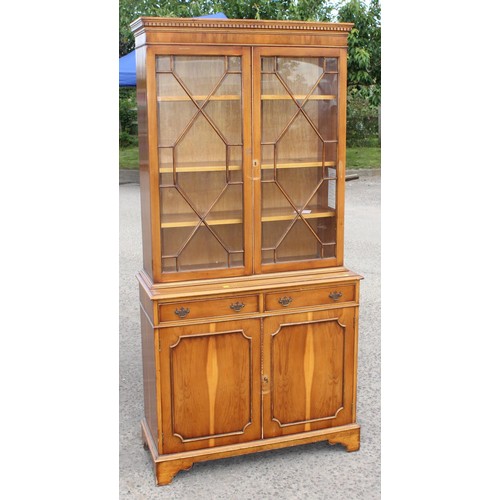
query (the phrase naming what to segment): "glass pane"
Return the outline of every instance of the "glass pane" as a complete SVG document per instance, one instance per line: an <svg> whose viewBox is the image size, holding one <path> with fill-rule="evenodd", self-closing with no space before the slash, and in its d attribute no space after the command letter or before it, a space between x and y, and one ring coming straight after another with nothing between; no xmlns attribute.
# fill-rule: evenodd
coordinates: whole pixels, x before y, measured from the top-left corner
<svg viewBox="0 0 500 500"><path fill-rule="evenodd" d="M190 101L174 101L170 102L158 102L158 143L159 147L166 147L173 146L181 135L193 117L196 113L196 106Z"/></svg>
<svg viewBox="0 0 500 500"><path fill-rule="evenodd" d="M314 127L315 125L302 114L301 112L295 119L278 141L276 150L277 156L277 165L295 163L299 166L302 164L317 163L322 161L323 153L323 142Z"/></svg>
<svg viewBox="0 0 500 500"><path fill-rule="evenodd" d="M230 254L230 266L231 268L238 267L243 267L244 265L243 257L244 253L233 253L235 254Z"/></svg>
<svg viewBox="0 0 500 500"><path fill-rule="evenodd" d="M160 189L160 208L162 215L161 221L163 225L169 223L178 218L178 214L188 214L191 218L198 219L195 213L189 204L177 189L176 187L170 187L166 188Z"/></svg>
<svg viewBox="0 0 500 500"><path fill-rule="evenodd" d="M242 164L243 160L242 151L242 146L230 146L227 148L228 152L228 158L229 182L242 182Z"/></svg>
<svg viewBox="0 0 500 500"><path fill-rule="evenodd" d="M224 191L227 185L226 175L225 171L209 172L202 172L185 172L177 174L177 184L184 196L201 216L205 216L211 208L217 201ZM241 206L241 199L239 203Z"/></svg>
<svg viewBox="0 0 500 500"><path fill-rule="evenodd" d="M228 267L228 254L224 248L213 234L203 224L195 233L186 246L181 252L178 259L179 271L187 271L197 269L224 268Z"/></svg>
<svg viewBox="0 0 500 500"><path fill-rule="evenodd" d="M337 141L329 143L325 142L324 146L325 156L325 165L328 167L336 167L337 163ZM331 171L328 175L330 177L332 175ZM334 172L334 177L336 174Z"/></svg>
<svg viewBox="0 0 500 500"><path fill-rule="evenodd" d="M182 248L186 245L193 233L196 227L186 227L166 228L162 229L162 255L164 259L168 257L173 258L177 257Z"/></svg>
<svg viewBox="0 0 500 500"><path fill-rule="evenodd" d="M325 58L325 71L330 72L328 71L337 72L338 70L338 59L336 58Z"/></svg>
<svg viewBox="0 0 500 500"><path fill-rule="evenodd" d="M323 73L323 58L283 58L277 57L277 72L283 80L294 96L303 96L308 94L313 89L319 78Z"/></svg>
<svg viewBox="0 0 500 500"><path fill-rule="evenodd" d="M263 100L261 106L262 134L262 142L267 143L275 143L287 128L293 117L297 115L298 111L298 107L293 101L288 99L289 100Z"/></svg>
<svg viewBox="0 0 500 500"><path fill-rule="evenodd" d="M269 264L274 263L274 250L263 250L262 253L262 263L265 264Z"/></svg>
<svg viewBox="0 0 500 500"><path fill-rule="evenodd" d="M207 223L211 226L242 224L243 220L243 208L240 202L242 195L242 185L228 185L224 191L210 210L206 218ZM242 249L242 244L236 247L233 246L231 249L236 250Z"/></svg>
<svg viewBox="0 0 500 500"><path fill-rule="evenodd" d="M276 174L277 178L277 182L293 203L293 205L299 209L303 208L306 202L313 196L313 200L317 198L314 194L321 179L317 176L321 174L321 169L316 168L312 170L308 168L278 168Z"/></svg>
<svg viewBox="0 0 500 500"><path fill-rule="evenodd" d="M177 259L175 258L165 258L167 257L163 258L163 267L164 271L169 272L175 272L176 270L176 263Z"/></svg>
<svg viewBox="0 0 500 500"><path fill-rule="evenodd" d="M332 140L336 139L337 133L336 125L337 123L337 109L336 100L322 100L310 101L310 100L304 104L304 110L319 134L319 135L323 141Z"/></svg>
<svg viewBox="0 0 500 500"><path fill-rule="evenodd" d="M261 91L263 101L279 97L291 99L291 95L287 90L283 84L278 78L276 74L272 73L273 74L262 74Z"/></svg>
<svg viewBox="0 0 500 500"><path fill-rule="evenodd" d="M274 251L280 242L285 236L292 225L294 214L293 209L289 209L288 212L290 216L291 220L269 220L262 224L262 247ZM285 209L281 212L284 213Z"/></svg>
<svg viewBox="0 0 500 500"><path fill-rule="evenodd" d="M176 168L180 171L192 168L196 168L200 171L207 171L216 168L219 170L225 170L226 160L226 144L218 132L202 114L198 115L187 131L178 142L174 152L174 156L176 163Z"/></svg>
<svg viewBox="0 0 500 500"><path fill-rule="evenodd" d="M282 208L293 209L293 207L287 199L276 183L273 182L269 183L262 183L262 211L267 212L275 210L278 210Z"/></svg>
<svg viewBox="0 0 500 500"><path fill-rule="evenodd" d="M261 145L261 156L262 160L261 169L261 176L262 180L274 180L274 155L275 145Z"/></svg>
<svg viewBox="0 0 500 500"><path fill-rule="evenodd" d="M223 244L224 247L230 252L235 252L243 250L243 224L242 223L238 224L226 224L228 225L221 224L215 225L209 224L211 229L217 236Z"/></svg>
<svg viewBox="0 0 500 500"><path fill-rule="evenodd" d="M178 80L170 73L161 73L157 75L157 96L166 100L184 100L189 101L190 99L185 91L182 87Z"/></svg>
<svg viewBox="0 0 500 500"><path fill-rule="evenodd" d="M274 72L276 68L276 58L274 57L262 57L261 65L262 73L267 72Z"/></svg>
<svg viewBox="0 0 500 500"><path fill-rule="evenodd" d="M318 84L311 95L314 96L320 96L318 95L327 96L332 98L337 96L338 88L338 74L324 74L320 80Z"/></svg>
<svg viewBox="0 0 500 500"><path fill-rule="evenodd" d="M171 71L171 56L157 56L156 61L156 69L158 72L163 71Z"/></svg>
<svg viewBox="0 0 500 500"><path fill-rule="evenodd" d="M211 121L224 138L226 144L242 144L242 138L241 81L241 74L229 74L224 79L221 85L210 99L209 103L204 108Z"/></svg>
<svg viewBox="0 0 500 500"><path fill-rule="evenodd" d="M228 57L228 70L231 71L241 71L241 58L239 57Z"/></svg>
<svg viewBox="0 0 500 500"><path fill-rule="evenodd" d="M336 223L335 212L336 195L337 133L337 104L338 82L336 59L277 57L275 66L273 58L263 58L262 69L268 72L261 75L262 97L262 142L261 146L262 184L262 263L265 264L312 259L330 258L335 256Z"/></svg>
<svg viewBox="0 0 500 500"><path fill-rule="evenodd" d="M157 56L158 143L158 158L160 178L160 212L162 267L163 272L173 272L243 266L244 252L242 167L243 163L242 130L242 82L240 57L212 56Z"/></svg>
<svg viewBox="0 0 500 500"><path fill-rule="evenodd" d="M161 185L171 185L174 183L173 178L173 148L159 148L158 154L159 158L160 184Z"/></svg>
<svg viewBox="0 0 500 500"><path fill-rule="evenodd" d="M321 258L321 246L317 240L302 219L298 219L293 225L276 251L276 256L277 262L289 261Z"/></svg>
<svg viewBox="0 0 500 500"><path fill-rule="evenodd" d="M186 87L191 95L196 99L203 99L213 91L225 72L225 57L221 56L174 56L174 71Z"/></svg>

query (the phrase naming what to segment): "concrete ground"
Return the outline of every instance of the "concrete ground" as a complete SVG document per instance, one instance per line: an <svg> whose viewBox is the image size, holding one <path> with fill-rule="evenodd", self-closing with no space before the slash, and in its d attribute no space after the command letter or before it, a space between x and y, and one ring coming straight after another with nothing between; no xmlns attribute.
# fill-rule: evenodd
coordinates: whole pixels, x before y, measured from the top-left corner
<svg viewBox="0 0 500 500"><path fill-rule="evenodd" d="M180 472L169 486L156 487L149 452L143 449L139 422L143 416L142 375L138 290L135 274L142 266L139 191L136 174L120 172L120 498L126 499L269 499L380 499L380 364L381 360L380 341L380 170L360 171L360 178L346 183L345 258L345 266L365 276L361 284L359 338L357 418L361 428L361 450L348 454L341 445L331 446L324 442L195 464L191 470Z"/></svg>

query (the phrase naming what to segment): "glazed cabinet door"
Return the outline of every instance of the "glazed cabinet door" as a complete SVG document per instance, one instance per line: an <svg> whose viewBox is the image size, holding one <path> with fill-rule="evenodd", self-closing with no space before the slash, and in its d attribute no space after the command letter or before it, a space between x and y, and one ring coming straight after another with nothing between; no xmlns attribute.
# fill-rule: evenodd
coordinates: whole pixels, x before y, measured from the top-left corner
<svg viewBox="0 0 500 500"><path fill-rule="evenodd" d="M151 192L152 200L153 271L157 281L166 281L243 275L251 272L252 213L251 206L251 182L244 181L251 166L251 137L250 118L251 82L249 49L238 47L177 47L153 47L148 54L148 70L153 73L148 98L149 104Z"/></svg>
<svg viewBox="0 0 500 500"><path fill-rule="evenodd" d="M346 62L343 49L293 48L254 48L253 68L254 109L254 164L256 183L255 255L257 272L270 272L342 265L345 138Z"/></svg>
<svg viewBox="0 0 500 500"><path fill-rule="evenodd" d="M355 307L317 312L310 312L271 317L264 319L263 356L264 363L263 388L263 411L264 437L273 437L342 425L355 422L355 392L356 352Z"/></svg>
<svg viewBox="0 0 500 500"><path fill-rule="evenodd" d="M260 319L252 320L230 321L181 327L164 328L160 330L160 355L161 409L160 450L164 453L185 451L243 442L258 439L261 433L260 402Z"/></svg>

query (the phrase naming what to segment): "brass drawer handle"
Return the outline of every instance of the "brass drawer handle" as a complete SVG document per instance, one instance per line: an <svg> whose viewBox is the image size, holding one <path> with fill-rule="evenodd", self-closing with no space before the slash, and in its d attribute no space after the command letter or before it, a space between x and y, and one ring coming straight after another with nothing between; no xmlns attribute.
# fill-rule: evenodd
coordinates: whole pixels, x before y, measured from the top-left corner
<svg viewBox="0 0 500 500"><path fill-rule="evenodd" d="M329 297L335 301L339 300L342 296L342 293L340 292L333 292L329 294Z"/></svg>
<svg viewBox="0 0 500 500"><path fill-rule="evenodd" d="M237 312L241 311L245 306L245 304L241 302L237 301L239 302L232 303L230 306L231 309Z"/></svg>
<svg viewBox="0 0 500 500"><path fill-rule="evenodd" d="M279 297L278 301L283 307L287 307L292 301L293 299L290 297L285 296L280 298Z"/></svg>
<svg viewBox="0 0 500 500"><path fill-rule="evenodd" d="M179 309L175 309L175 314L182 318L186 317L189 314L190 310L191 309L182 307Z"/></svg>

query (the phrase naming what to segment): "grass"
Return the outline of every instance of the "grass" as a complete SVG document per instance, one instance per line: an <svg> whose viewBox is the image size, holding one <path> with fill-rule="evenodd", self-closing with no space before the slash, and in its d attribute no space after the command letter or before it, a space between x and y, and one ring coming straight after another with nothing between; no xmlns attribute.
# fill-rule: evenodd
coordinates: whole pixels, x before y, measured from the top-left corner
<svg viewBox="0 0 500 500"><path fill-rule="evenodd" d="M353 147L351 148L347 148L346 155L346 168L380 168L381 164L381 147Z"/></svg>
<svg viewBox="0 0 500 500"><path fill-rule="evenodd" d="M119 153L119 165L121 169L132 169L139 170L139 159L138 146L130 146L125 148L120 148Z"/></svg>
<svg viewBox="0 0 500 500"><path fill-rule="evenodd" d="M347 148L347 153L346 164L347 168L380 168L381 164L381 147L354 147L352 148ZM120 148L119 155L119 164L121 169L138 169L139 163L138 146L132 146L125 148Z"/></svg>

